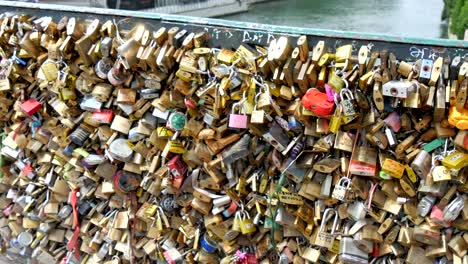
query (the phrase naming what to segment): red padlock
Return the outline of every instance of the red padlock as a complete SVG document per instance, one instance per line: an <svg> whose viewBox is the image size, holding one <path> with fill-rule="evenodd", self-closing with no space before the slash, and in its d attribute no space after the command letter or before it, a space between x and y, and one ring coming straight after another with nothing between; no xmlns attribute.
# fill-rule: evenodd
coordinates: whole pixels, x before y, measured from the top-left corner
<svg viewBox="0 0 468 264"><path fill-rule="evenodd" d="M321 92L316 89L309 89L306 93L302 98L302 105L307 109L320 116L327 116L331 114L333 110L335 104L332 102L328 101L328 96L324 93Z"/></svg>
<svg viewBox="0 0 468 264"><path fill-rule="evenodd" d="M181 156L179 155L178 155L169 160L169 161L167 165L172 176L176 178L183 177L185 173L187 170L187 166L185 162L183 161Z"/></svg>
<svg viewBox="0 0 468 264"><path fill-rule="evenodd" d="M113 110L109 110L105 109L106 110L96 111L98 112L93 112L90 118L93 121L97 122L101 124L111 124L114 114L112 111Z"/></svg>
<svg viewBox="0 0 468 264"><path fill-rule="evenodd" d="M30 99L26 101L21 104L21 108L23 112L30 116L34 115L37 112L41 109L42 105L41 103L36 100L31 98L32 99Z"/></svg>

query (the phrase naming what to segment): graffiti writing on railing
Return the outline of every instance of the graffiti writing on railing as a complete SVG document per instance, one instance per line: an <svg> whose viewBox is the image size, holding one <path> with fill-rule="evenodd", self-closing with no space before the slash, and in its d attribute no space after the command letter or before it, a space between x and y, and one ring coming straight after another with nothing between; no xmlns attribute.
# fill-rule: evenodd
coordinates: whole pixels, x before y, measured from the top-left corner
<svg viewBox="0 0 468 264"><path fill-rule="evenodd" d="M209 33L210 33L211 37L216 40L223 39L230 39L234 36L230 29L226 29L210 28L204 28L205 31Z"/></svg>
<svg viewBox="0 0 468 264"><path fill-rule="evenodd" d="M244 30L242 40L243 43L263 44L269 44L272 40L276 39L274 35L270 33L252 32L251 32Z"/></svg>
<svg viewBox="0 0 468 264"><path fill-rule="evenodd" d="M434 60L439 56L438 52L435 51L429 48L419 48L415 46L411 46L409 50L410 56L416 59L429 59Z"/></svg>
<svg viewBox="0 0 468 264"><path fill-rule="evenodd" d="M219 28L205 27L204 30L209 33L213 40L228 40L238 36L241 40L242 43L245 43L261 45L268 45L272 40L276 39L275 35L271 33L245 30L241 31Z"/></svg>

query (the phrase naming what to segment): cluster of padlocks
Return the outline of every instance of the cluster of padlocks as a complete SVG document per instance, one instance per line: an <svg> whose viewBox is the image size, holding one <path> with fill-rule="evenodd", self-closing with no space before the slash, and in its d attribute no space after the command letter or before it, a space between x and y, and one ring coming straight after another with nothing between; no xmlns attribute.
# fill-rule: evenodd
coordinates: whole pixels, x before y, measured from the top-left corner
<svg viewBox="0 0 468 264"><path fill-rule="evenodd" d="M0 233L1 251L9 256L20 256L43 263L234 263L238 264L271 263L468 263L468 206L467 202L468 150L468 64L461 57L426 59L408 62L397 59L391 50L371 50L365 45L353 53L351 44L332 49L323 41L311 44L304 35L295 41L286 36L272 40L267 47L242 44L235 50L207 47L208 32L189 32L181 26L153 31L140 25L125 31L116 21L82 20L72 17L54 21L49 17L5 14L0 17L0 116L1 126Z"/></svg>

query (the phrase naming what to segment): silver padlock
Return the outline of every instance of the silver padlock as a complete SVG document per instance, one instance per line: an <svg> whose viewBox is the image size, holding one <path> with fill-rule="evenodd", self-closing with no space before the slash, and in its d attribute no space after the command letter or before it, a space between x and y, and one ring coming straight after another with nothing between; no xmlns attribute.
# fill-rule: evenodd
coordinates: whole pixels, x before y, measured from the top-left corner
<svg viewBox="0 0 468 264"><path fill-rule="evenodd" d="M330 175L327 175L321 185L321 188L320 197L324 198L328 198L330 195L331 187L333 179L334 178Z"/></svg>
<svg viewBox="0 0 468 264"><path fill-rule="evenodd" d="M342 177L338 182L338 183L335 187L332 193L332 197L341 201L344 201L346 196L346 194L350 187L351 183L351 182L350 178L346 177Z"/></svg>
<svg viewBox="0 0 468 264"><path fill-rule="evenodd" d="M428 196L424 196L419 202L417 208L418 212L420 216L425 217L431 210L436 200L436 198L435 197L431 195L426 195Z"/></svg>
<svg viewBox="0 0 468 264"><path fill-rule="evenodd" d="M417 175L419 177L422 179L426 179L426 178L429 173L431 169L432 163L432 159L430 154L424 150L421 150L411 164L411 167Z"/></svg>
<svg viewBox="0 0 468 264"><path fill-rule="evenodd" d="M360 201L355 201L355 202L350 204L347 209L347 211L349 215L352 220L357 221L365 218L366 214L366 211L364 203Z"/></svg>
<svg viewBox="0 0 468 264"><path fill-rule="evenodd" d="M412 82L405 80L401 81L395 80L393 80L383 84L382 89L382 94L385 96L400 98L405 98L408 96L408 92L409 88L414 84Z"/></svg>
<svg viewBox="0 0 468 264"><path fill-rule="evenodd" d="M324 212L320 228L315 240L315 245L326 248L331 249L333 245L335 238L335 233L338 222L338 214L336 210L331 208L327 208ZM330 233L327 233L325 229L326 224L330 214L334 214L334 219L332 229Z"/></svg>
<svg viewBox="0 0 468 264"><path fill-rule="evenodd" d="M349 229L350 229L349 225L345 225L345 233L342 237L340 242L339 253L339 259L342 263L347 264L367 264L369 257L368 253L358 248L353 241L353 237L349 236Z"/></svg>
<svg viewBox="0 0 468 264"><path fill-rule="evenodd" d="M345 88L343 88L342 90L341 88L340 94L341 102L343 113L346 116L351 116L356 115L356 111L354 103L354 98L353 94L349 89Z"/></svg>

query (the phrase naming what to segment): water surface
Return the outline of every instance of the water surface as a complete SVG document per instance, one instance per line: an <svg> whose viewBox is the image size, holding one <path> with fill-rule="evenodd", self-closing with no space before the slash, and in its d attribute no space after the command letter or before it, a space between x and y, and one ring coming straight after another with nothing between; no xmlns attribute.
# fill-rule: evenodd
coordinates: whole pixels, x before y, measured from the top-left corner
<svg viewBox="0 0 468 264"><path fill-rule="evenodd" d="M441 19L443 0L281 0L279 1L272 1L251 6L251 10L245 13L222 17L223 19L279 25L329 29L360 32L383 33L400 36L438 38L445 35Z"/></svg>

